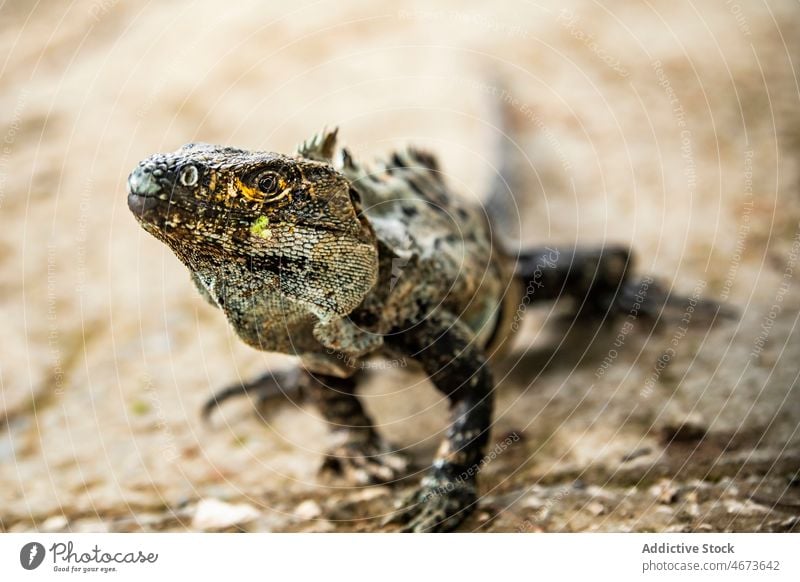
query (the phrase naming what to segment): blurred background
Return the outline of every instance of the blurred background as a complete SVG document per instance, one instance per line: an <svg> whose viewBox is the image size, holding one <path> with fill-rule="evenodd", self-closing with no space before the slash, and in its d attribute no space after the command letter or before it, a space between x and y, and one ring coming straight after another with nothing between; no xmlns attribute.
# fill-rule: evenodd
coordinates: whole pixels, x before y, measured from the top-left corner
<svg viewBox="0 0 800 582"><path fill-rule="evenodd" d="M800 6L795 2L508 2L493 8L482 2L242 2L178 1L145 3L108 0L43 3L12 0L0 4L0 318L0 531L149 531L154 530L375 531L399 490L318 481L316 468L331 440L313 408L293 402L256 414L247 400L226 405L208 426L200 422L199 407L217 389L293 362L240 344L221 315L202 300L171 251L141 230L126 206L126 176L141 158L197 141L285 152L324 126L339 126L341 141L368 160L409 142L436 152L454 190L479 201L496 171L499 134L491 110L504 98L518 114L523 133L513 144L522 171L520 225L527 243L560 245L622 243L634 246L640 272L652 274L683 295L708 297L740 310L740 320L707 325L571 327L559 307L536 310L519 339L518 352L496 374L499 384L494 443L515 432L521 437L484 469L481 509L463 525L465 531L796 531L800 512L800 401L798 397L800 289L800 84ZM446 423L447 405L418 374L376 369L364 394L388 436L428 463Z"/></svg>

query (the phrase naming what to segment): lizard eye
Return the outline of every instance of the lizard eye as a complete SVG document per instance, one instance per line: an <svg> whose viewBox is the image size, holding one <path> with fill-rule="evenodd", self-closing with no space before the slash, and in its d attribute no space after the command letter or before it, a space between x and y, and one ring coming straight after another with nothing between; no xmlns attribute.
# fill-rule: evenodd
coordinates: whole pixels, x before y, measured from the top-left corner
<svg viewBox="0 0 800 582"><path fill-rule="evenodd" d="M279 188L279 180L277 175L273 172L267 172L259 176L257 183L259 190L263 193L267 195L275 194Z"/></svg>
<svg viewBox="0 0 800 582"><path fill-rule="evenodd" d="M182 168L180 172L179 179L182 185L189 187L196 185L198 181L199 177L199 173L197 169L194 165L187 165Z"/></svg>

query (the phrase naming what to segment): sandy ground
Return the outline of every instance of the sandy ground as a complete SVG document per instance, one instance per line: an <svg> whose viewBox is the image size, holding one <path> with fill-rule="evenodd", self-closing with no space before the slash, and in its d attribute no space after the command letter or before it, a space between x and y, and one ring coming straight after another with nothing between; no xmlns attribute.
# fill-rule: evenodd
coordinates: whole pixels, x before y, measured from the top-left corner
<svg viewBox="0 0 800 582"><path fill-rule="evenodd" d="M373 531L411 481L395 487L360 488L318 480L315 469L331 440L313 408L291 402L256 415L250 402L231 403L206 427L197 414L204 399L222 386L292 362L240 345L222 318L197 295L184 269L167 249L141 231L125 205L125 178L140 158L195 140L286 152L323 125L339 125L345 143L367 158L410 141L438 152L451 183L467 197L481 197L494 171L491 99L510 98L525 123L518 162L524 167L521 220L527 242L562 244L629 243L638 251L640 271L654 274L685 295L699 294L739 308L741 319L711 327L693 324L574 326L561 308L533 311L511 360L499 367L494 443L513 433L521 437L485 466L480 509L463 526L464 531L794 531L800 520L799 368L800 244L798 63L800 59L800 8L796 2L698 2L506 3L503 9L460 3L327 2L171 2L147 4L107 0L51 4L12 0L0 4L0 213L0 384L0 531L101 531L240 529L255 531ZM373 371L365 399L388 435L425 465L445 427L446 405L421 377L392 369Z"/></svg>

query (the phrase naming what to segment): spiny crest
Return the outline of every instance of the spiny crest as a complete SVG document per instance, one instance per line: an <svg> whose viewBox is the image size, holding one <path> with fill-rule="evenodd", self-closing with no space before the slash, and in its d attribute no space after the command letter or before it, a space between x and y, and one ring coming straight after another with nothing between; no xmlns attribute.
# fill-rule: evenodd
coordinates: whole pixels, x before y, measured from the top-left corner
<svg viewBox="0 0 800 582"><path fill-rule="evenodd" d="M332 163L337 140L338 127L334 127L333 129L329 130L325 128L302 143L297 148L297 152L302 156L309 159L324 162Z"/></svg>

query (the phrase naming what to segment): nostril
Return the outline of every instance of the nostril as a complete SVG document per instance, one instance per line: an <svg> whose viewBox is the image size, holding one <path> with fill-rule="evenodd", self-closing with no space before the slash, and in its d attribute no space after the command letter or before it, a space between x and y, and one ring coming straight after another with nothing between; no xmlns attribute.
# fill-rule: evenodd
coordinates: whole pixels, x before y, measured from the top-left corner
<svg viewBox="0 0 800 582"><path fill-rule="evenodd" d="M141 196L151 196L156 194L161 190L157 179L149 168L141 166L135 169L130 175L128 179L128 190L129 194L133 194Z"/></svg>

